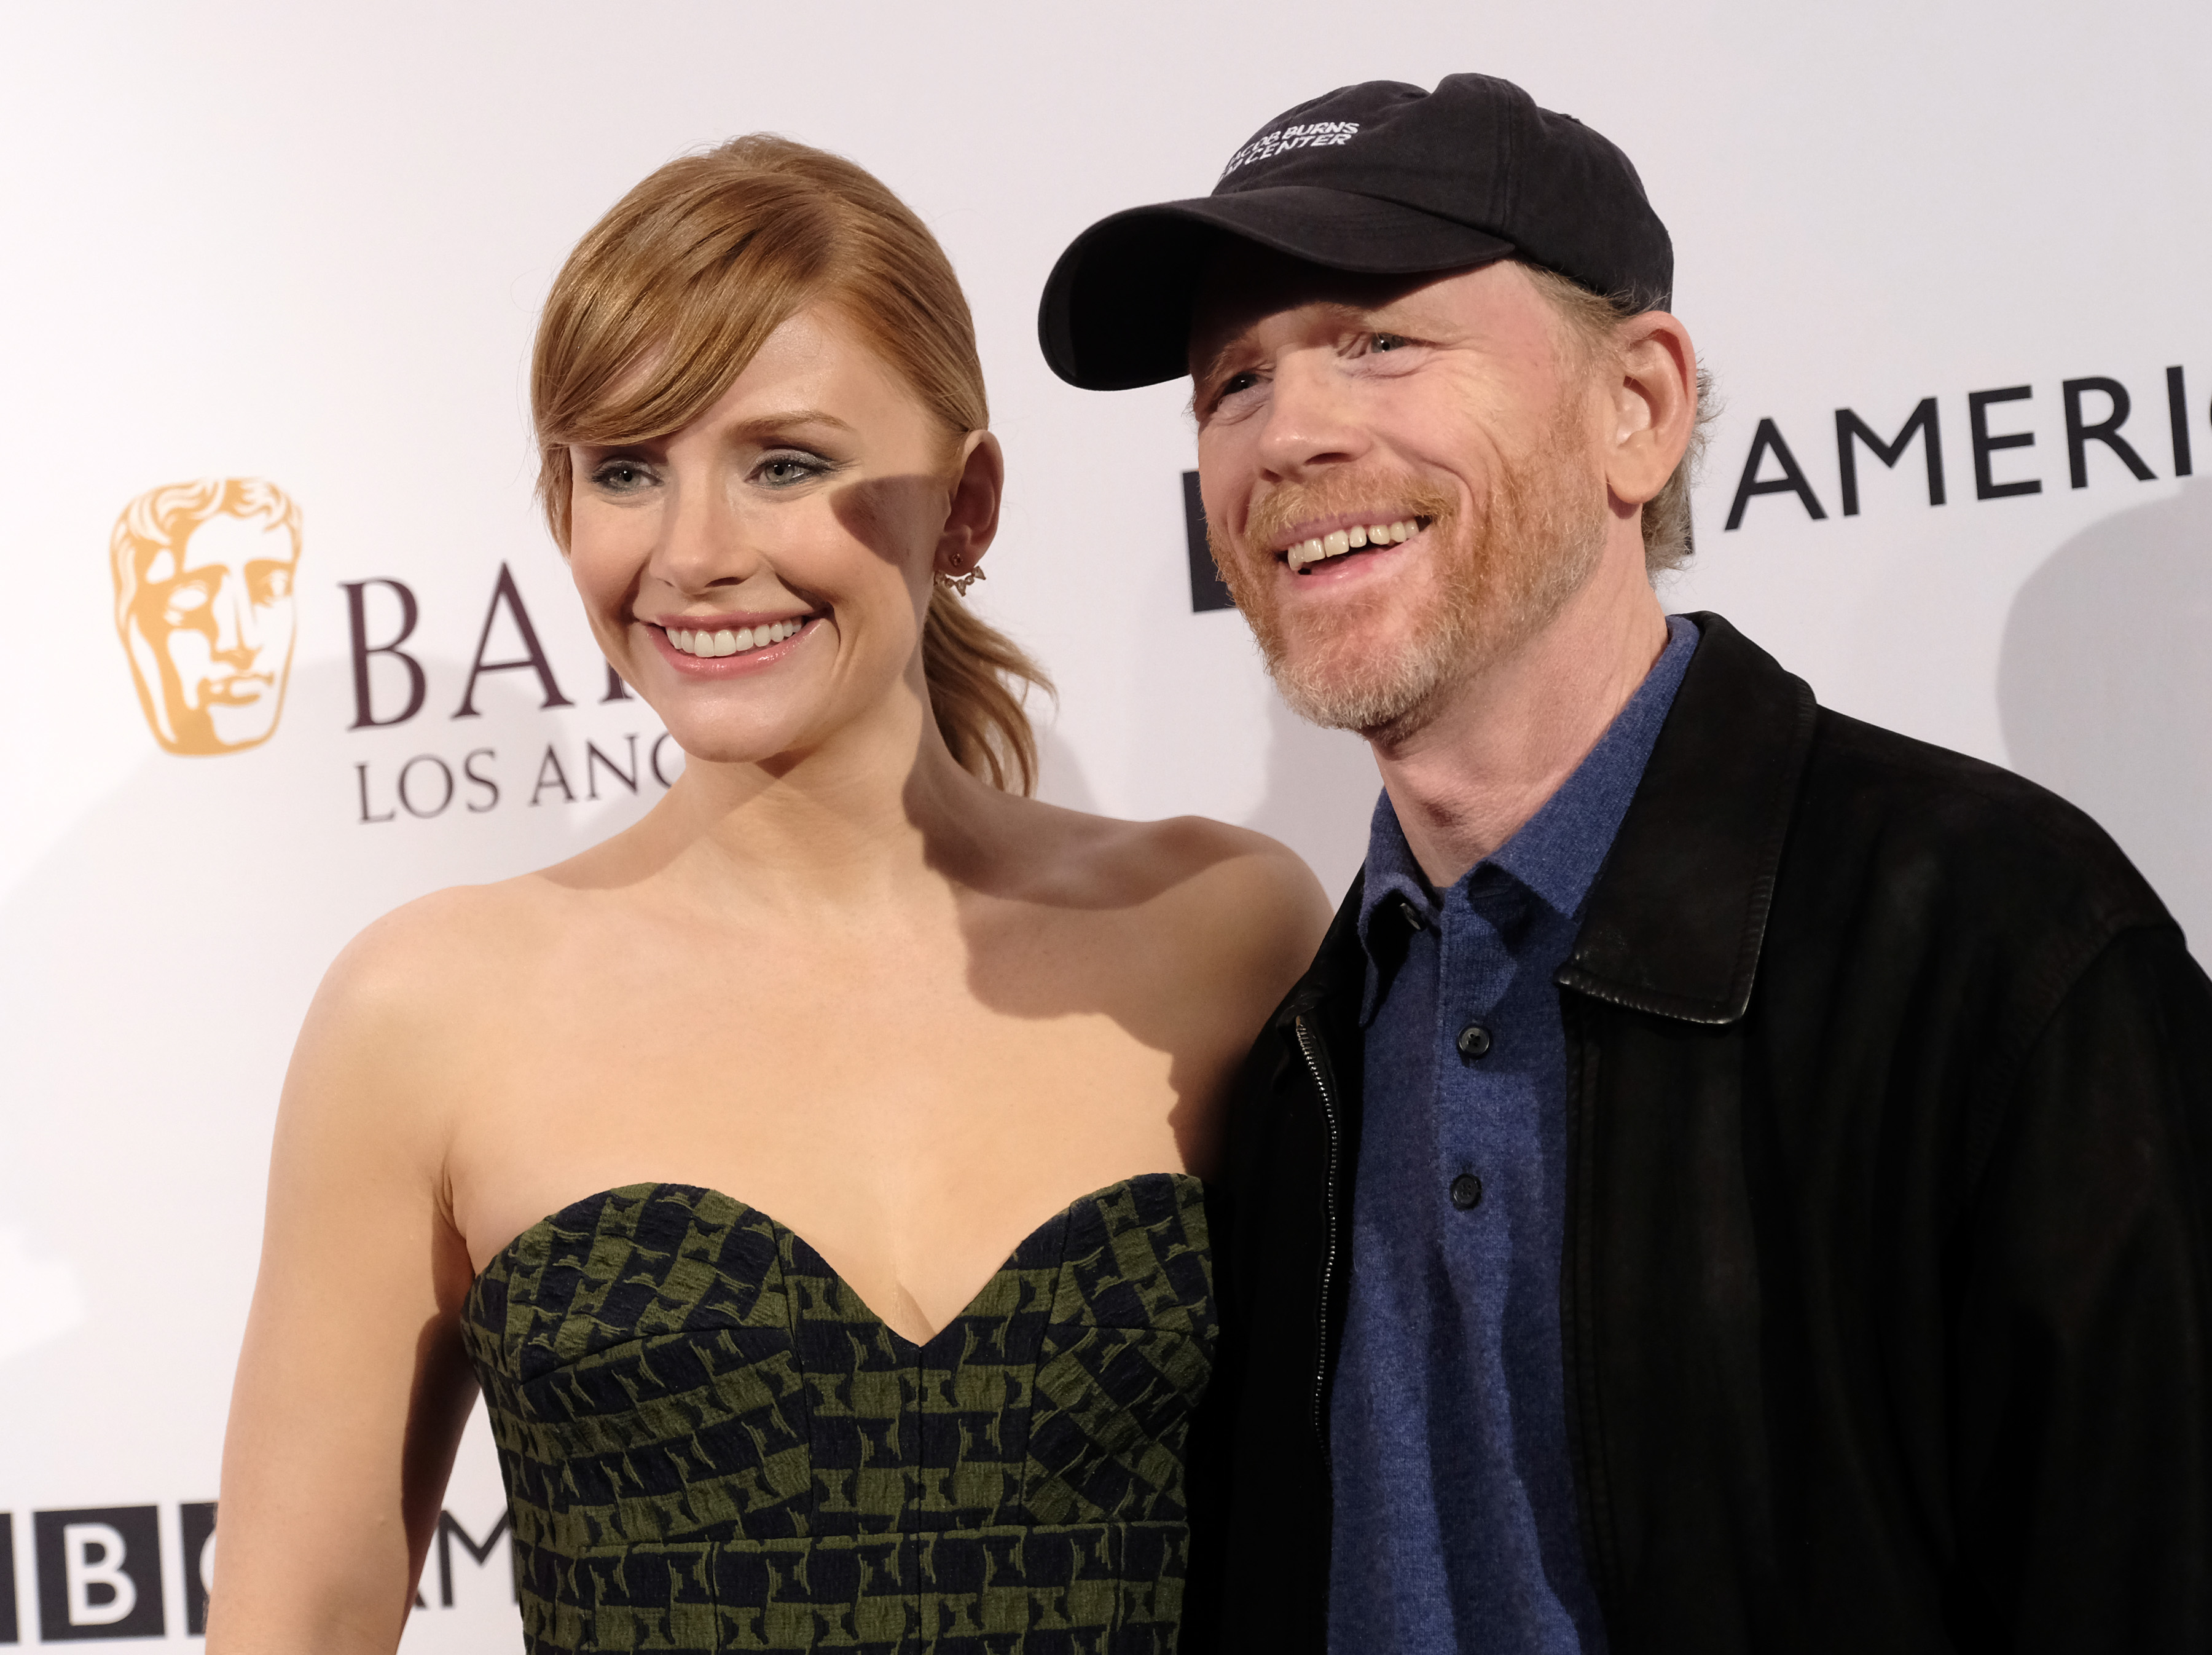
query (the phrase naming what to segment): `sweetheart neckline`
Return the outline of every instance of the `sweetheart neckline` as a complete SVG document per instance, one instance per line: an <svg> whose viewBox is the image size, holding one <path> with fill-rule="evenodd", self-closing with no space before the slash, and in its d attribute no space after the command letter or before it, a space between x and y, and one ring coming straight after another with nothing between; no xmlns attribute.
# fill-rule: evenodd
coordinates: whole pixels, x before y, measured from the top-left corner
<svg viewBox="0 0 2212 1655"><path fill-rule="evenodd" d="M1186 1171L1152 1171L1125 1177L1074 1198L1020 1238L957 1313L926 1340L915 1342L890 1324L805 1236L761 1208L713 1187L675 1181L644 1181L607 1188L580 1197L531 1224L491 1256L483 1268L473 1276L463 1303L474 1299L489 1271L528 1239L578 1208L606 1197L638 1192L685 1191L713 1197L758 1217L806 1250L824 1273L838 1283L879 1327L899 1344L916 1352L925 1352L966 1319L986 1293L1030 1243L1081 1205L1151 1180L1185 1181L1203 1187L1203 1180Z"/></svg>

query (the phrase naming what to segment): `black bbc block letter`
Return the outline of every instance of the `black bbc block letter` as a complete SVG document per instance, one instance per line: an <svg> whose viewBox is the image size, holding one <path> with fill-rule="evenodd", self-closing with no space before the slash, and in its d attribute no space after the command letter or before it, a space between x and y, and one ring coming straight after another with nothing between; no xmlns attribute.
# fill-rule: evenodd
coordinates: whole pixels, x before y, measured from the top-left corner
<svg viewBox="0 0 2212 1655"><path fill-rule="evenodd" d="M186 1503L179 1506L187 1634L195 1637L204 1636L213 1560L212 1542L216 1529L216 1506L215 1502Z"/></svg>
<svg viewBox="0 0 2212 1655"><path fill-rule="evenodd" d="M1234 600L1218 571L1210 550L1198 471L1188 471L1182 477L1192 610L1194 613L1232 608Z"/></svg>
<svg viewBox="0 0 2212 1655"><path fill-rule="evenodd" d="M150 1506L40 1512L33 1514L41 1640L46 1642L156 1637L166 1635L157 1507Z"/></svg>

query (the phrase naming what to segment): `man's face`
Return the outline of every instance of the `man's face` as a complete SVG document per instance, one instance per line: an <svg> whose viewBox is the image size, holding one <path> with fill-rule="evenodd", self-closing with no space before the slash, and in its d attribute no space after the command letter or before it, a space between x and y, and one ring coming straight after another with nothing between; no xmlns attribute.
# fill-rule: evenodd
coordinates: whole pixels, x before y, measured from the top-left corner
<svg viewBox="0 0 2212 1655"><path fill-rule="evenodd" d="M1605 543L1607 495L1598 451L1606 411L1595 373L1541 294L1517 265L1504 262L1438 277L1371 277L1328 271L1234 241L1216 256L1194 307L1191 346L1201 488L1215 555L1286 699L1304 717L1389 740L1417 732L1458 683L1525 643L1589 578Z"/></svg>
<svg viewBox="0 0 2212 1655"><path fill-rule="evenodd" d="M296 553L289 529L266 520L218 515L197 526L176 553L163 550L151 560L132 606L132 618L161 679L160 692L168 727L165 744L181 752L216 752L252 745L268 737L276 725L294 641L293 575ZM143 671L143 654L133 648L133 665Z"/></svg>

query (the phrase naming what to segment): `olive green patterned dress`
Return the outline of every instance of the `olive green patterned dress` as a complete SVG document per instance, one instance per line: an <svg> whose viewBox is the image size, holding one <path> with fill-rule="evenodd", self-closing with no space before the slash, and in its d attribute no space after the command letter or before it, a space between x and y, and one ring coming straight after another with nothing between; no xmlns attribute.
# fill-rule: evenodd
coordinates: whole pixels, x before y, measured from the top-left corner
<svg viewBox="0 0 2212 1655"><path fill-rule="evenodd" d="M921 1346L891 1331L804 1241L764 1214L714 1190L669 1183L629 1186L582 1200L520 1235L474 1281L465 1308L464 1339L483 1388L507 1489L528 1651L847 1651L988 1655L1172 1651L1188 1555L1183 1463L1189 1421L1210 1378L1217 1330L1201 1189L1192 1177L1161 1173L1129 1179L1079 1200L1027 1238L960 1317Z"/></svg>

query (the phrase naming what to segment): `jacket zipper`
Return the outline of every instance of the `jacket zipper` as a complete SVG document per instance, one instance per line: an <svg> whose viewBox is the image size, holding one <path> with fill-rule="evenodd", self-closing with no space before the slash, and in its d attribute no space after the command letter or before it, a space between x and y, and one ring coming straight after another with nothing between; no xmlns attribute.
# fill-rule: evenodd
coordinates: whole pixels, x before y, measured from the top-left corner
<svg viewBox="0 0 2212 1655"><path fill-rule="evenodd" d="M1340 1131L1336 1108L1321 1064L1319 1043L1302 1014L1294 1016L1293 1025L1297 1040L1320 1100L1328 1136L1324 1204L1327 1236L1320 1277L1316 1357L1311 1407L1312 1425L1327 1463L1328 1457L1328 1440L1322 1415L1328 1358L1329 1308L1338 1247L1337 1199L1339 1172Z"/></svg>

